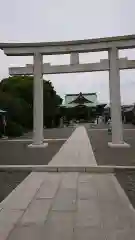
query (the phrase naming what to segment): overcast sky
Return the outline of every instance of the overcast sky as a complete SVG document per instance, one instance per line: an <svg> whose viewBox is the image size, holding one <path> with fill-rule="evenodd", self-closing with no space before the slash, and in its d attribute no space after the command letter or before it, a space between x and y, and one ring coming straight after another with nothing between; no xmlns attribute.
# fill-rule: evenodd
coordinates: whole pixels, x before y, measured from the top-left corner
<svg viewBox="0 0 135 240"><path fill-rule="evenodd" d="M130 34L135 34L135 0L0 0L0 42L13 42L15 41L20 42L49 41L72 40L121 35ZM90 92L97 92L99 102L108 102L109 98L108 79L108 72L99 72L97 73L88 73L72 74L52 75L44 76L45 79L50 79L52 82L57 92L62 96L67 93ZM121 71L121 95L123 103L131 103L135 102L135 70ZM6 57L1 50L0 53L0 80L4 77L8 76L8 66L22 66L28 63L32 63L33 61L32 57ZM80 62L93 62L98 61L102 58L107 58L107 52L103 53L80 54ZM44 56L44 62L51 62L51 64L65 64L69 63L69 55L64 55L60 56ZM135 59L135 50L131 50L129 51L124 51L120 52L120 57L124 57L126 56L130 59Z"/></svg>

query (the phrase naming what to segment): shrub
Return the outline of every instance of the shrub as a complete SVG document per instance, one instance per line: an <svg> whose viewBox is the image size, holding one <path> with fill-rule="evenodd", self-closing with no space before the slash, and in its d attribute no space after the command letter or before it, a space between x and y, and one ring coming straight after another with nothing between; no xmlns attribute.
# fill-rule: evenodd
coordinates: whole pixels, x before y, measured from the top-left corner
<svg viewBox="0 0 135 240"><path fill-rule="evenodd" d="M22 135L23 135L23 133L24 131L22 126L14 122L8 122L6 129L6 135L9 136L14 137L18 137Z"/></svg>

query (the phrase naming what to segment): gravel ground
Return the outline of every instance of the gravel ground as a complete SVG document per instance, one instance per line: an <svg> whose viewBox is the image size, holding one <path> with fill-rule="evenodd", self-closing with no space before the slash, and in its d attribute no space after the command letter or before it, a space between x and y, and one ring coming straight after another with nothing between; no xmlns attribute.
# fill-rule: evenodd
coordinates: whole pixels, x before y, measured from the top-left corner
<svg viewBox="0 0 135 240"><path fill-rule="evenodd" d="M108 128L108 124L102 123L102 122L97 125L91 124L93 123L88 123L84 124L86 128L91 129L89 128L96 129L107 129ZM135 131L135 125L128 123L130 124L123 124L123 128L126 129L134 129Z"/></svg>
<svg viewBox="0 0 135 240"><path fill-rule="evenodd" d="M92 148L96 158L97 163L100 165L135 165L135 130L124 130L124 138L125 142L129 143L131 146L130 148L124 149L116 148L112 148L108 147L108 142L111 142L111 135L108 135L108 134L107 130L91 130L87 128L88 135L91 143L92 144Z"/></svg>
<svg viewBox="0 0 135 240"><path fill-rule="evenodd" d="M70 136L74 130L76 128L70 127L65 127L63 128L56 128L48 129L44 129L44 138L47 139L51 139L49 138L54 139L60 138L58 139L62 138L66 138L70 137ZM27 133L23 136L19 138L32 138L33 134L32 132L28 132L30 133Z"/></svg>
<svg viewBox="0 0 135 240"><path fill-rule="evenodd" d="M7 197L14 188L16 188L19 183L25 179L23 178L26 178L29 173L30 172L6 172L2 171L4 172L0 172L0 202L6 198L4 197Z"/></svg>
<svg viewBox="0 0 135 240"><path fill-rule="evenodd" d="M65 140L59 141L56 140L48 142L48 147L44 148L34 149L28 148L27 145L31 142L16 142L12 142L4 141L4 140L0 142L0 165L6 165L8 164L13 165L17 164L18 165L24 165L22 164L30 165L28 164L35 165L47 165L54 155L58 152L61 147L65 142ZM65 139L69 138L75 128L68 128L48 129L44 129L44 137L47 139L57 139L57 138L61 139ZM28 133L27 136L23 136L23 138L30 138L32 137L32 133Z"/></svg>
<svg viewBox="0 0 135 240"><path fill-rule="evenodd" d="M123 171L119 170L119 172L117 169L116 174L117 180L118 180L122 188L123 188L129 199L134 208L135 208L135 170L130 171L124 170Z"/></svg>
<svg viewBox="0 0 135 240"><path fill-rule="evenodd" d="M56 154L64 143L66 141L53 141L49 142L47 147L45 148L28 148L28 143L26 142L4 142L4 141L0 143L0 165L23 165L47 165L55 154Z"/></svg>

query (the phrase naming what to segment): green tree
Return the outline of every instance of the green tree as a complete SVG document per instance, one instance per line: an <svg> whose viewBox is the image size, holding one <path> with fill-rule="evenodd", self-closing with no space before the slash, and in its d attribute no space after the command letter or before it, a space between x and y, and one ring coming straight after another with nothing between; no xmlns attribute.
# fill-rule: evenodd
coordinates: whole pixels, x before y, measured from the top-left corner
<svg viewBox="0 0 135 240"><path fill-rule="evenodd" d="M7 78L3 79L0 83L0 108L1 108L7 111L9 120L20 124L24 127L30 129L32 129L33 116L33 76L14 76ZM56 115L59 115L59 106L62 102L62 99L57 95L51 82L49 81L44 80L43 82L44 104L44 122L46 125L51 127L52 123L52 120L54 120Z"/></svg>

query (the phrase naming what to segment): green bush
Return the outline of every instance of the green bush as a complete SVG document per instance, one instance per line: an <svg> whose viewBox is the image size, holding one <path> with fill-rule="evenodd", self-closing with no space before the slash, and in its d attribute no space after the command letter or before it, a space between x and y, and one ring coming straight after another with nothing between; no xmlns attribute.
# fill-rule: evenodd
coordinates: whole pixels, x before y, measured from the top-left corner
<svg viewBox="0 0 135 240"><path fill-rule="evenodd" d="M2 136L2 132L0 130L0 139Z"/></svg>
<svg viewBox="0 0 135 240"><path fill-rule="evenodd" d="M6 129L6 135L10 137L10 136L13 137L18 137L22 135L23 135L23 133L24 131L22 126L14 122L8 122Z"/></svg>

